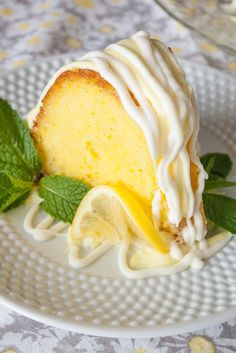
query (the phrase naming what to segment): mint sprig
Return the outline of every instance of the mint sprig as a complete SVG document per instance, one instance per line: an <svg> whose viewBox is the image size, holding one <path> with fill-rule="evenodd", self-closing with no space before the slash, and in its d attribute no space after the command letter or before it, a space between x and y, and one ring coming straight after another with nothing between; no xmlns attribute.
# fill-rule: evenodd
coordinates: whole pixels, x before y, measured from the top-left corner
<svg viewBox="0 0 236 353"><path fill-rule="evenodd" d="M230 158L227 154L217 153L209 153L201 157L201 161L204 167L208 174L208 179L205 184L205 187L203 195L203 199L204 211L207 218L216 225L236 235L236 199L220 194L216 193L212 193L212 190L220 189L225 188L232 187L236 186L236 182L227 180L226 179L230 172L233 164Z"/></svg>
<svg viewBox="0 0 236 353"><path fill-rule="evenodd" d="M232 187L236 186L236 182L224 180L207 180L205 184L205 188L204 190L206 191L214 189L225 188Z"/></svg>
<svg viewBox="0 0 236 353"><path fill-rule="evenodd" d="M227 154L219 153L208 153L204 155L200 158L200 159L206 172L208 173L208 180L210 180L225 179L228 175L232 168L232 164L233 164L230 158Z"/></svg>
<svg viewBox="0 0 236 353"><path fill-rule="evenodd" d="M27 197L32 187L32 183L30 182L20 180L13 177L11 177L4 172L0 172L0 212L6 211L10 208L16 207L25 197Z"/></svg>
<svg viewBox="0 0 236 353"><path fill-rule="evenodd" d="M33 179L40 173L40 160L37 152L34 146L27 124L21 120L17 112L13 110L7 101L1 98L0 99L0 178L0 212L6 211L21 204L28 197L33 185Z"/></svg>
<svg viewBox="0 0 236 353"><path fill-rule="evenodd" d="M72 223L74 216L79 205L83 198L90 189L87 185L73 178L62 176L57 175L55 176L49 176L45 177L40 180L39 192L39 196L43 199L41 206L44 210L46 212L56 219L61 220L66 223Z"/></svg>
<svg viewBox="0 0 236 353"><path fill-rule="evenodd" d="M7 101L1 98L0 99L0 170L5 172L9 175L21 180L30 181L39 174L41 166L40 165L40 160L37 152L35 148L27 126L20 118L17 112L13 110Z"/></svg>
<svg viewBox="0 0 236 353"><path fill-rule="evenodd" d="M218 194L205 193L203 194L204 210L207 218L211 220L214 224L236 235L236 199L231 198L227 196Z"/></svg>

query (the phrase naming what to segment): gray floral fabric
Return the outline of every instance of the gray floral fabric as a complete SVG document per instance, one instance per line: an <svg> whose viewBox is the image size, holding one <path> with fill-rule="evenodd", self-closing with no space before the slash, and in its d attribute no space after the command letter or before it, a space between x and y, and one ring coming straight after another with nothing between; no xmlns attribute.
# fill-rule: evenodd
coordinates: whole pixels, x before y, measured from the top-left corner
<svg viewBox="0 0 236 353"><path fill-rule="evenodd" d="M86 51L105 47L109 43L128 36L142 29L149 31L173 48L176 54L189 59L211 64L219 68L236 71L236 58L228 55L203 39L199 39L192 33L174 20L157 5L154 0L75 0L69 1L57 0L49 1L32 0L10 1L0 0L0 75L4 75L11 70L26 65L31 61L39 60L44 57L67 52L76 52L79 56Z"/></svg>
<svg viewBox="0 0 236 353"><path fill-rule="evenodd" d="M228 55L202 38L198 38L191 32L175 21L151 0L79 0L69 1L57 0L35 1L31 0L9 1L0 0L0 76L6 75L13 70L45 57L63 53L72 52L79 56L89 50L104 47L108 44L121 38L126 37L141 29L145 29L168 44L177 55L195 61L208 64L235 73L236 71L236 59ZM24 317L1 305L0 306L0 353L42 353L53 352L62 353L66 352L85 353L101 352L112 353L201 353L231 353L236 352L236 320L204 330L187 334L170 337L147 339L115 339L94 337L65 331L45 325Z"/></svg>
<svg viewBox="0 0 236 353"><path fill-rule="evenodd" d="M0 309L0 353L49 353L53 352L58 353L72 352L77 353L175 353L232 353L236 352L236 326L235 321L233 321L207 329L187 334L170 337L145 339L125 339L103 338L84 335L61 330L56 328L45 325L19 315L6 308L1 306Z"/></svg>

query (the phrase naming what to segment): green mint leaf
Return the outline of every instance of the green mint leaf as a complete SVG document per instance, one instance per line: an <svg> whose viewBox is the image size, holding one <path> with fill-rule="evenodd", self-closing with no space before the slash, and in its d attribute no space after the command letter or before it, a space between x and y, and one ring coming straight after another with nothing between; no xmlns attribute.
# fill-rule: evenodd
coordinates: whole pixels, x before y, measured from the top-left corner
<svg viewBox="0 0 236 353"><path fill-rule="evenodd" d="M0 212L6 211L7 210L11 208L17 207L18 205L24 201L32 187L32 183L23 181L10 176L3 172L0 172Z"/></svg>
<svg viewBox="0 0 236 353"><path fill-rule="evenodd" d="M231 198L227 196L216 194L207 193L203 193L203 198L204 210L207 218L211 220L214 224L236 235L236 199Z"/></svg>
<svg viewBox="0 0 236 353"><path fill-rule="evenodd" d="M210 190L213 189L221 188L232 187L236 186L236 182L223 180L218 179L220 180L207 180L205 184L205 188L204 191Z"/></svg>
<svg viewBox="0 0 236 353"><path fill-rule="evenodd" d="M207 159L207 165L205 162L206 166L205 164L205 170L208 174L209 175L210 175L215 163L216 158L217 157L213 156L211 158L210 157L208 161Z"/></svg>
<svg viewBox="0 0 236 353"><path fill-rule="evenodd" d="M16 208L25 202L28 197L29 197L31 190L25 190L25 192L20 195L22 196L20 196L13 202L7 207L4 210L4 212L8 211L12 209Z"/></svg>
<svg viewBox="0 0 236 353"><path fill-rule="evenodd" d="M53 217L66 223L72 223L74 216L79 205L83 198L90 188L85 184L73 178L62 176L57 175L55 176L48 176L44 177L40 180L39 191L39 196L44 199L41 204L42 208Z"/></svg>
<svg viewBox="0 0 236 353"><path fill-rule="evenodd" d="M232 168L232 162L230 158L227 154L217 153L209 153L204 155L200 158L204 168L208 174L209 177L208 180L225 179L231 170Z"/></svg>
<svg viewBox="0 0 236 353"><path fill-rule="evenodd" d="M16 111L12 109L8 102L0 97L0 166L0 170L16 178L28 181L32 180L34 176L38 175L40 171L40 160L31 138L29 130L25 123L21 120Z"/></svg>

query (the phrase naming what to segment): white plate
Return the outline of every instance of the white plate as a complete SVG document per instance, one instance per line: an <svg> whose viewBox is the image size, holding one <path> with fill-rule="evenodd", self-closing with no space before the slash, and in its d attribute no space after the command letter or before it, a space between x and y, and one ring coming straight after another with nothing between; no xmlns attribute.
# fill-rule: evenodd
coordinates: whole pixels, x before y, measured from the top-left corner
<svg viewBox="0 0 236 353"><path fill-rule="evenodd" d="M69 267L67 261L67 247L65 239L56 239L43 243L34 242L23 230L21 224L25 209L21 207L0 217L0 301L26 316L64 329L102 336L125 337L142 337L161 336L181 333L213 325L234 318L236 314L236 239L232 240L221 252L208 261L204 269L199 272L191 269L169 277L162 277L143 280L129 280L122 278L118 268L115 248L96 263L83 271L77 271ZM233 78L210 68L184 61L183 65L189 81L195 88L201 112L201 127L200 140L203 151L224 151L230 153L234 160L236 155L236 121L235 117L236 107L236 83ZM6 97L21 114L25 115L33 106L47 81L57 68L74 58L62 56L32 64L28 67L11 73L0 82L0 96Z"/></svg>

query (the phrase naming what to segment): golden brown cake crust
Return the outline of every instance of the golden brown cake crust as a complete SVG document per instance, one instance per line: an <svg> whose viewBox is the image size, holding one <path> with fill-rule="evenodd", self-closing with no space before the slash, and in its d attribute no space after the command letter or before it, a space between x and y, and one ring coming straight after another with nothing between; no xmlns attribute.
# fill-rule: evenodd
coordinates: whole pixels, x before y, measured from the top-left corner
<svg viewBox="0 0 236 353"><path fill-rule="evenodd" d="M39 125L41 119L44 114L44 106L46 106L51 95L53 95L60 89L61 85L68 81L78 79L78 78L87 80L87 81L100 87L104 89L108 92L114 97L120 100L119 96L118 96L117 92L110 83L103 78L99 73L93 70L87 69L83 69L75 68L63 72L57 78L53 85L50 88L42 100L42 104L40 108L39 112L35 120L31 129L33 135ZM137 106L139 106L139 104L134 96L132 92L129 92L132 99Z"/></svg>
<svg viewBox="0 0 236 353"><path fill-rule="evenodd" d="M92 70L86 69L80 69L76 68L65 71L59 75L54 83L47 92L42 101L42 105L41 106L38 114L33 124L31 131L33 135L35 131L39 125L42 118L44 114L44 107L47 106L50 96L56 94L60 89L63 84L71 80L85 79L92 84L94 84L104 89L108 92L114 97L119 98L117 93L113 86L103 78L101 76L98 72ZM133 96L132 97L136 104L136 102Z"/></svg>

